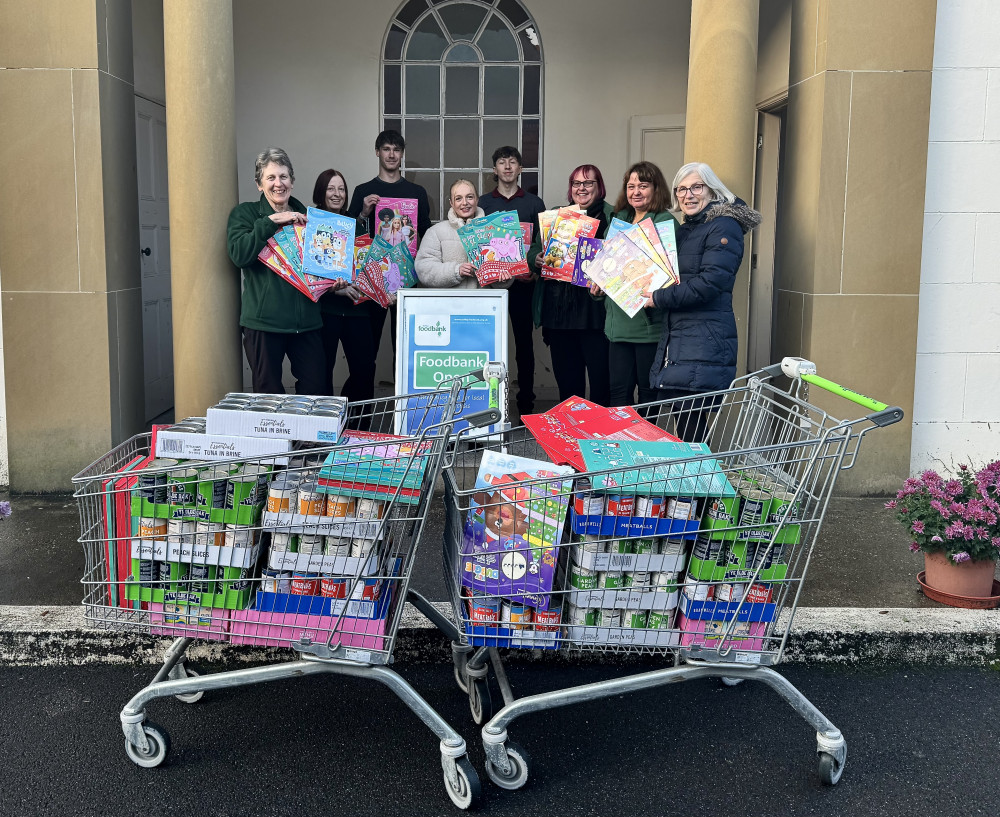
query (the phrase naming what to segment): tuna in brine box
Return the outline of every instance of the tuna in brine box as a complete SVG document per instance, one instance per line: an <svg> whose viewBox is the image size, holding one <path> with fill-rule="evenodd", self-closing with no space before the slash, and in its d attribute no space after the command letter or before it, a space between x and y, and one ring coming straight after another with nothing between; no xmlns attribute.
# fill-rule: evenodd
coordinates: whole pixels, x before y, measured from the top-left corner
<svg viewBox="0 0 1000 817"><path fill-rule="evenodd" d="M463 543L459 566L462 585L474 591L518 601L544 610L549 605L572 482L573 469L545 462L487 451L483 456L463 532ZM522 484L536 478L544 481L529 485Z"/></svg>

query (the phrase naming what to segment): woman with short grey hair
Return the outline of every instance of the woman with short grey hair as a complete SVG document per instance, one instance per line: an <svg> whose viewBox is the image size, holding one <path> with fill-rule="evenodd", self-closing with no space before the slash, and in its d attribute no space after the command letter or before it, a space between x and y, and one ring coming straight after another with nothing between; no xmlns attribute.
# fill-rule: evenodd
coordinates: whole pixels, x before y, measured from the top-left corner
<svg viewBox="0 0 1000 817"><path fill-rule="evenodd" d="M323 345L321 336L322 316L318 305L258 260L258 255L277 232L287 225L306 223L305 206L291 195L294 179L292 165L286 151L270 146L256 157L254 178L261 198L239 204L231 211L227 228L227 245L230 259L243 273L240 323L244 348L251 368L253 392L283 394L282 369L284 357L289 357L296 392L302 394L322 394L325 386Z"/></svg>

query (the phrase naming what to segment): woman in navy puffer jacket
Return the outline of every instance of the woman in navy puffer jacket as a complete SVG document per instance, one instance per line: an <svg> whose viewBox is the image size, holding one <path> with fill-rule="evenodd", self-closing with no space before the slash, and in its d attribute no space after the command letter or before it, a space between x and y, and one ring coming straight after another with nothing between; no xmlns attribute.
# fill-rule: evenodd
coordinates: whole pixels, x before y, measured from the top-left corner
<svg viewBox="0 0 1000 817"><path fill-rule="evenodd" d="M684 214L684 222L676 229L680 284L652 292L647 304L664 310L663 331L650 373L650 383L661 399L693 397L679 405L678 435L688 442L703 442L709 416L721 401L718 397L694 398L700 394L728 388L735 376L737 357L737 331L731 295L744 251L744 235L760 223L760 215L729 191L707 164L694 162L680 168L674 178L671 191L671 208Z"/></svg>

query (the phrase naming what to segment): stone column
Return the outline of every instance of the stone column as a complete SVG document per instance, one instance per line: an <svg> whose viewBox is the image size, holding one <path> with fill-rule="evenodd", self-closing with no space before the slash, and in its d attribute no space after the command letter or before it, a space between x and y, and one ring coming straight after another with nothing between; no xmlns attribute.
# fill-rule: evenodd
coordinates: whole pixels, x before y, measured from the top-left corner
<svg viewBox="0 0 1000 817"><path fill-rule="evenodd" d="M692 5L685 140L685 162L698 161L708 163L730 190L748 203L752 202L756 122L755 97L759 0L693 0ZM733 297L739 339L738 374L745 370L749 297L749 241Z"/></svg>
<svg viewBox="0 0 1000 817"><path fill-rule="evenodd" d="M242 363L239 333L240 278L227 256L225 234L228 215L237 200L233 25L231 0L164 0L164 40L167 129L175 400L176 417L199 415L227 391L241 389Z"/></svg>

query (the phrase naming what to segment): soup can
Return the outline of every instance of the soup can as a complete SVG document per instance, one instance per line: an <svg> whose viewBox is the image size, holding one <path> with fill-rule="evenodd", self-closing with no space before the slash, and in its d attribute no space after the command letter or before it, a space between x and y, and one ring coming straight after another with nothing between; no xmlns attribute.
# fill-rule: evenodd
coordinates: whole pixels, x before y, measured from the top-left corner
<svg viewBox="0 0 1000 817"><path fill-rule="evenodd" d="M320 576L318 573L298 572L293 572L290 581L290 592L292 595L313 596L318 595L320 587Z"/></svg>
<svg viewBox="0 0 1000 817"><path fill-rule="evenodd" d="M343 599L348 598L351 579L344 577L336 577L324 576L321 581L320 595L326 598Z"/></svg>

